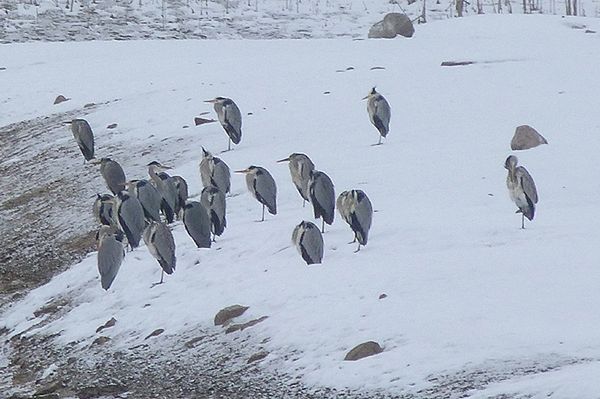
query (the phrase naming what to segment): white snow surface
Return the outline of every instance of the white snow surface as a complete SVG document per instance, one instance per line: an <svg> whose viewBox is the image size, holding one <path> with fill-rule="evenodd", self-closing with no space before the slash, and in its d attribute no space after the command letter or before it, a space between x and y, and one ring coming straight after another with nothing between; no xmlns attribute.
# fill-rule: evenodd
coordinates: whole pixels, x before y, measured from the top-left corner
<svg viewBox="0 0 600 399"><path fill-rule="evenodd" d="M142 170L147 161L173 159L174 147L154 147L149 155L139 151L148 140L169 138L178 145L172 174L185 177L195 198L201 190L198 168L202 145L218 154L228 144L219 124L193 126L193 117L213 109L201 101L221 95L233 98L244 114L242 143L233 150L219 155L234 170L257 164L268 169L278 183L278 214L260 224L260 205L248 194L242 175L233 176L226 232L210 250L196 248L179 221L172 226L177 248L177 271L161 285L150 288L160 277L160 267L144 246L129 253L110 291L101 290L94 253L8 309L1 321L15 335L41 321L32 312L58 296L70 297L75 307L61 318L26 334L56 334L59 343L77 342L76 348L86 348L96 338L95 329L113 316L119 323L104 331L114 348L132 347L157 328L165 328L165 336L176 336L198 327L211 328L217 310L236 303L251 306L241 321L268 315L269 319L240 333L268 339L263 367L299 376L308 385L409 393L431 388L440 377L479 372L490 376L490 383L467 394L476 399L502 394L568 398L597 398L600 391L600 316L599 217L600 194L598 154L600 143L597 96L600 91L598 69L600 36L569 27L576 22L600 29L598 20L535 16L492 16L487 15L420 25L412 40L210 41L155 41L17 44L1 46L0 124L116 99L87 117L96 134L98 156L109 155L110 146L130 147L131 158L117 159L126 170ZM351 231L338 215L325 234L324 264L307 267L289 240L294 226L303 219L312 220L311 207L304 207L285 166L274 162L294 152L304 152L333 179L337 193L354 187L366 191L376 211L368 245L355 254ZM535 219L523 229L506 190L504 162L515 126L529 123L548 139L550 144L516 154L536 181L540 198ZM383 146L370 146L378 140L361 98L375 85L392 106L391 131ZM384 353L354 362L342 361L348 349L369 339L381 343ZM511 375L512 371L533 364L548 365L532 375ZM462 67L440 67L446 60L470 60L478 63ZM51 103L59 92L72 100L56 106ZM57 132L57 140L71 135L67 129ZM118 122L117 134L104 127Z"/></svg>

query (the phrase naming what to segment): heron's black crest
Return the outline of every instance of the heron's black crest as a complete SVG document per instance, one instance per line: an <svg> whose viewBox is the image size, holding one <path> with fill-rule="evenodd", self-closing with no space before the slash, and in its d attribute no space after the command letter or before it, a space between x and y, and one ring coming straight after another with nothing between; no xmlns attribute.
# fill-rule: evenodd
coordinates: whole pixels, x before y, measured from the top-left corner
<svg viewBox="0 0 600 399"><path fill-rule="evenodd" d="M370 93L372 95L377 94L376 87L373 87Z"/></svg>

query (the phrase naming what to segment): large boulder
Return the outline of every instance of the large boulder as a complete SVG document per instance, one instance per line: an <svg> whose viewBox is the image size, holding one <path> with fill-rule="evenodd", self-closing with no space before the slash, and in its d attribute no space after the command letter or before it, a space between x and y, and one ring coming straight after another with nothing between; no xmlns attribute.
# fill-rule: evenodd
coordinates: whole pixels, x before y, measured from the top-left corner
<svg viewBox="0 0 600 399"><path fill-rule="evenodd" d="M536 147L542 144L548 144L547 140L532 127L528 125L522 125L517 127L514 135L511 141L511 150L525 150Z"/></svg>
<svg viewBox="0 0 600 399"><path fill-rule="evenodd" d="M383 348L376 342L372 341L367 341L356 346L347 353L344 360L349 361L354 361L359 360L363 358L375 355L383 352Z"/></svg>
<svg viewBox="0 0 600 399"><path fill-rule="evenodd" d="M382 21L376 23L370 28L368 36L370 38L394 38L398 35L406 37L412 37L414 33L414 27L411 20L407 15L400 13L389 13L384 16Z"/></svg>

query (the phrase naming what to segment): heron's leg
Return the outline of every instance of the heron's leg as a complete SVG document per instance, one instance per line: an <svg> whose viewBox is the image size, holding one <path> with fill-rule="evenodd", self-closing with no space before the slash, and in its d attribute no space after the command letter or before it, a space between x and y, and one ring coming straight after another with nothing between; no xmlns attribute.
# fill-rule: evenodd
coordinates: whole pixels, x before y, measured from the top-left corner
<svg viewBox="0 0 600 399"><path fill-rule="evenodd" d="M359 252L361 247L361 245L359 242L358 247L354 252L355 253Z"/></svg>
<svg viewBox="0 0 600 399"><path fill-rule="evenodd" d="M231 138L229 138L228 145L228 151L232 150L231 149Z"/></svg>
<svg viewBox="0 0 600 399"><path fill-rule="evenodd" d="M161 277L160 284L164 283L163 282L164 274L164 270L161 270Z"/></svg>
<svg viewBox="0 0 600 399"><path fill-rule="evenodd" d="M212 242L216 242L216 235L213 231L213 235Z"/></svg>
<svg viewBox="0 0 600 399"><path fill-rule="evenodd" d="M524 213L522 213L522 224L521 229L522 229L526 228L524 226Z"/></svg>
<svg viewBox="0 0 600 399"><path fill-rule="evenodd" d="M262 208L262 217L261 221L264 221L265 211L265 206L263 203Z"/></svg>
<svg viewBox="0 0 600 399"><path fill-rule="evenodd" d="M380 134L378 143L376 144L381 145L382 143L382 138L381 134Z"/></svg>
<svg viewBox="0 0 600 399"><path fill-rule="evenodd" d="M306 201L303 197L303 209L305 207Z"/></svg>
<svg viewBox="0 0 600 399"><path fill-rule="evenodd" d="M321 232L323 233L325 232L324 228L325 222L323 217L322 219L322 227Z"/></svg>
<svg viewBox="0 0 600 399"><path fill-rule="evenodd" d="M356 242L357 238L356 239L356 234L353 239L354 240L350 242L347 244L352 244Z"/></svg>

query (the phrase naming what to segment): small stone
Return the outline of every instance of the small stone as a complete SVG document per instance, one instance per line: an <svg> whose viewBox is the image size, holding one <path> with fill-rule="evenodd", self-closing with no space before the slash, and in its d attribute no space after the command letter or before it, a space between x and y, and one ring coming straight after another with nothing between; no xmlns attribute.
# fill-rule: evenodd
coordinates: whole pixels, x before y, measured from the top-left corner
<svg viewBox="0 0 600 399"><path fill-rule="evenodd" d="M103 345L111 340L109 337L105 336L101 336L97 338L92 342L92 346Z"/></svg>
<svg viewBox="0 0 600 399"><path fill-rule="evenodd" d="M267 319L269 317L267 316L262 316L262 317L250 321L245 323L238 324L234 324L230 326L226 329L226 334L233 333L231 332L241 331L245 329L253 326Z"/></svg>
<svg viewBox="0 0 600 399"><path fill-rule="evenodd" d="M384 352L380 345L376 342L372 341L368 341L358 345L348 352L344 359L344 360L349 361L353 361L361 359L366 357L375 355Z"/></svg>
<svg viewBox="0 0 600 399"><path fill-rule="evenodd" d="M204 339L204 337L200 336L201 337L196 337L188 341L184 344L185 347L189 349L193 348L196 344Z"/></svg>
<svg viewBox="0 0 600 399"><path fill-rule="evenodd" d="M64 388L65 384L61 381L57 381L50 383L41 388L36 391L33 395L34 398L44 398L51 397L47 395L53 394L60 389Z"/></svg>
<svg viewBox="0 0 600 399"><path fill-rule="evenodd" d="M107 127L107 129L113 129L117 127L119 125L116 123L111 123L113 124L109 124Z"/></svg>
<svg viewBox="0 0 600 399"><path fill-rule="evenodd" d="M369 69L371 70L384 70L387 68L380 66L374 66Z"/></svg>
<svg viewBox="0 0 600 399"><path fill-rule="evenodd" d="M107 328L113 327L116 323L117 320L113 317L109 320L103 325L97 328L96 333L98 333Z"/></svg>
<svg viewBox="0 0 600 399"><path fill-rule="evenodd" d="M329 91L324 91L323 94L326 95L331 94L331 92Z"/></svg>
<svg viewBox="0 0 600 399"><path fill-rule="evenodd" d="M0 67L0 71L3 71L7 69L6 67Z"/></svg>
<svg viewBox="0 0 600 399"><path fill-rule="evenodd" d="M95 106L97 104L93 103L88 103L84 105L84 108L90 108Z"/></svg>
<svg viewBox="0 0 600 399"><path fill-rule="evenodd" d="M525 150L536 147L542 144L548 144L547 140L532 127L528 125L521 125L516 128L515 133L511 141L511 150Z"/></svg>
<svg viewBox="0 0 600 399"><path fill-rule="evenodd" d="M162 334L165 330L161 328L155 330L146 337L145 336L145 340Z"/></svg>
<svg viewBox="0 0 600 399"><path fill-rule="evenodd" d="M215 120L211 119L202 118L198 117L195 117L194 120L194 122L196 126L209 123L215 122Z"/></svg>
<svg viewBox="0 0 600 399"><path fill-rule="evenodd" d="M69 99L62 95L58 95L54 101L54 105L60 104L60 103L68 101Z"/></svg>
<svg viewBox="0 0 600 399"><path fill-rule="evenodd" d="M220 310L215 316L214 321L215 326L220 325L224 325L232 319L236 317L241 316L249 307L236 304L225 308Z"/></svg>
<svg viewBox="0 0 600 399"><path fill-rule="evenodd" d="M268 357L269 352L264 351L260 351L250 356L250 357L247 362L248 364L264 359L267 355Z"/></svg>
<svg viewBox="0 0 600 399"><path fill-rule="evenodd" d="M384 293L383 293L379 295L379 299L381 299L379 300L387 298L388 295Z"/></svg>

